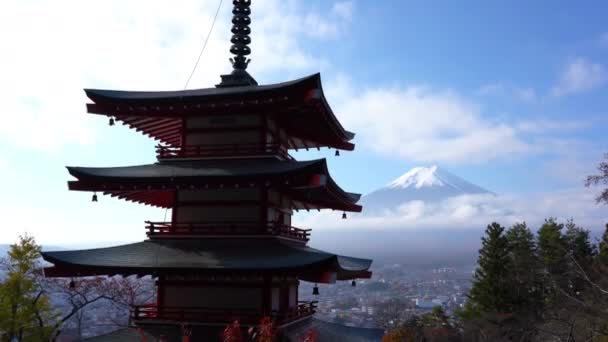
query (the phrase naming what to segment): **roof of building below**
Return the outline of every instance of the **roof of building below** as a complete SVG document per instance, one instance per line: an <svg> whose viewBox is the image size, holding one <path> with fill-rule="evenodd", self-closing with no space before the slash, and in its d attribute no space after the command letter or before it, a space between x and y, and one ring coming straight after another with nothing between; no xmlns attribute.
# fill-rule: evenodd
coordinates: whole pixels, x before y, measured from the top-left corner
<svg viewBox="0 0 608 342"><path fill-rule="evenodd" d="M68 276L87 275L168 273L190 271L194 272L207 271L294 271L301 275L300 279L321 282L327 282L332 280L323 280L322 275L334 271L338 280L368 277L372 260L340 256L311 248L303 244L274 238L202 238L200 239L159 239L112 247L82 250L47 252L42 253L44 259L56 265L44 271L50 276Z"/></svg>
<svg viewBox="0 0 608 342"><path fill-rule="evenodd" d="M287 327L284 334L290 342L300 341L309 329L314 329L318 334L318 342L377 342L381 340L384 333L383 329L364 328L352 327L323 321L313 318ZM142 334L145 335L148 342L158 342L161 334L165 336L167 342L181 342L180 329L178 326L145 326L141 332L133 328L123 328L110 333L86 339L83 341L96 342L141 342ZM216 327L212 333L208 327L204 332L201 327L194 326L192 329L191 341L208 341L210 342L219 341L219 329ZM218 336L217 340L212 339L216 336Z"/></svg>

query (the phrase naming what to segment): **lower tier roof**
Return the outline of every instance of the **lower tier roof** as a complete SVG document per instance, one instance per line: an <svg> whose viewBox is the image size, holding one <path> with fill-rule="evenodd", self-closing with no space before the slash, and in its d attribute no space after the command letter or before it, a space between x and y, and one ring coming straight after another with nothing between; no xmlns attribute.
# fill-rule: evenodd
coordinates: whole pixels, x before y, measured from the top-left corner
<svg viewBox="0 0 608 342"><path fill-rule="evenodd" d="M384 329L351 327L339 324L326 322L318 319L312 318L285 328L282 334L291 341L301 341L309 329L313 329L318 333L318 342L380 342L384 333ZM83 341L96 342L140 342L144 336L150 342L159 341L159 338L162 334L168 342L178 342L182 341L180 327L176 325L171 326L167 325L152 325L148 326L142 326L139 331L135 328L123 328L107 334L86 339ZM219 341L219 334L223 328L198 326L192 326L191 341Z"/></svg>
<svg viewBox="0 0 608 342"><path fill-rule="evenodd" d="M128 275L200 273L209 272L286 272L294 274L304 280L320 282L330 282L334 279L341 280L360 278L367 278L372 274L368 271L372 260L341 256L311 248L305 245L274 238L202 238L200 239L163 239L147 240L142 242L112 247L82 250L47 252L42 252L43 258L55 266L45 269L45 275L60 277L121 274Z"/></svg>

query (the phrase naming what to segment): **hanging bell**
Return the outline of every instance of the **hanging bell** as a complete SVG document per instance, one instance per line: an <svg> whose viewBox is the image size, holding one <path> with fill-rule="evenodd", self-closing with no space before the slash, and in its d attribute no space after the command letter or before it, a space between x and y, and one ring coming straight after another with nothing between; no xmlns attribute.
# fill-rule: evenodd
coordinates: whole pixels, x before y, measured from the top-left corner
<svg viewBox="0 0 608 342"><path fill-rule="evenodd" d="M352 280L351 285L352 287L356 287L356 281L354 280Z"/></svg>
<svg viewBox="0 0 608 342"><path fill-rule="evenodd" d="M347 216L345 212L343 212L342 217L342 219L347 219Z"/></svg>
<svg viewBox="0 0 608 342"><path fill-rule="evenodd" d="M69 284L69 288L72 289L76 288L75 287L75 282L72 280L70 280Z"/></svg>
<svg viewBox="0 0 608 342"><path fill-rule="evenodd" d="M115 121L113 117L110 117L109 120L109 126L113 126L115 125Z"/></svg>
<svg viewBox="0 0 608 342"><path fill-rule="evenodd" d="M340 151L338 150L335 151L335 156L340 156Z"/></svg>
<svg viewBox="0 0 608 342"><path fill-rule="evenodd" d="M98 202L98 198L96 193L94 193L92 197L92 202Z"/></svg>
<svg viewBox="0 0 608 342"><path fill-rule="evenodd" d="M316 283L314 287L313 286L313 290L312 294L315 295L319 295L319 289Z"/></svg>

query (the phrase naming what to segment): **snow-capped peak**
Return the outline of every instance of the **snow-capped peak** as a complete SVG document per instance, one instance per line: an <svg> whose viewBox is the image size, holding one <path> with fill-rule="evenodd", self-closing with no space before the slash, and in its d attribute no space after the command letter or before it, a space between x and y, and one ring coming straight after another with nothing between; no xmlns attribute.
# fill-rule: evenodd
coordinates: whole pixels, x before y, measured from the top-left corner
<svg viewBox="0 0 608 342"><path fill-rule="evenodd" d="M386 188L406 188L413 186L416 188L436 186L442 186L446 185L440 178L437 174L438 166L434 165L429 167L417 167L413 168L387 185Z"/></svg>

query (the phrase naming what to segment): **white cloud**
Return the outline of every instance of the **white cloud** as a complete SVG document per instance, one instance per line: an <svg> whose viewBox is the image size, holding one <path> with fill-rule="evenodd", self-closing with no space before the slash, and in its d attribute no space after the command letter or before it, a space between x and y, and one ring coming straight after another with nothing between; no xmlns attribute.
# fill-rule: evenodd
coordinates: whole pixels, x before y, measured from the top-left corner
<svg viewBox="0 0 608 342"><path fill-rule="evenodd" d="M512 86L508 86L501 83L490 83L481 86L476 90L475 94L482 96L509 96L517 99L524 102L532 102L536 101L538 97L536 92L533 88L527 87L524 88Z"/></svg>
<svg viewBox="0 0 608 342"><path fill-rule="evenodd" d="M579 57L570 62L564 69L561 74L558 82L553 88L551 92L552 96L561 96L589 91L602 86L608 81L608 72L604 66L598 63L594 63L583 58Z"/></svg>
<svg viewBox="0 0 608 342"><path fill-rule="evenodd" d="M514 92L517 97L523 101L529 102L533 102L537 100L537 96L536 91L532 88L516 88L515 87Z"/></svg>
<svg viewBox="0 0 608 342"><path fill-rule="evenodd" d="M503 84L499 83L488 83L490 84L485 84L478 88L476 92L479 95L501 95L505 93L505 87Z"/></svg>
<svg viewBox="0 0 608 342"><path fill-rule="evenodd" d="M81 88L90 87L152 90L161 89L182 89L210 27L218 2L189 0L173 5L163 1L129 2L115 0L81 1L61 1L39 0L35 1L0 1L0 31L7 33L3 37L3 52L0 56L0 91L3 95L3 121L0 127L0 141L43 150L52 150L70 143L91 143L95 141L96 130L84 108L85 98ZM261 80L283 71L301 74L303 70L318 69L328 62L302 49L302 39L317 38L331 39L340 35L348 21L346 4L337 10L324 13L315 12L294 1L259 0L252 7L253 32L251 73ZM214 86L219 80L219 75L230 71L229 59L231 3L226 0L190 88Z"/></svg>
<svg viewBox="0 0 608 342"><path fill-rule="evenodd" d="M608 32L603 32L599 37L598 42L601 47L608 48Z"/></svg>
<svg viewBox="0 0 608 342"><path fill-rule="evenodd" d="M295 225L315 229L390 229L413 230L428 228L452 229L477 229L481 230L488 224L495 221L505 225L510 225L516 222L526 221L533 227L539 226L545 218L556 217L561 220L572 218L579 224L589 229L601 229L608 220L608 210L606 206L597 205L594 200L594 191L579 188L556 192L518 195L469 195L450 198L438 203L425 203L421 201L406 202L395 211L387 211L381 215L369 216L363 214L350 214L347 220L342 220L337 212L324 212L306 216L296 216Z"/></svg>
<svg viewBox="0 0 608 342"><path fill-rule="evenodd" d="M528 143L518 135L517 128L505 123L494 122L482 116L479 106L450 91L437 91L421 86L382 88L358 91L351 88L347 80L341 78L331 87L330 98L338 100L334 106L345 126L356 132L360 145L382 155L406 159L416 162L477 162L520 155L534 152L536 148Z"/></svg>
<svg viewBox="0 0 608 342"><path fill-rule="evenodd" d="M565 120L557 121L544 118L539 118L534 120L527 120L518 122L517 126L517 130L521 132L532 133L557 132L575 131L587 128L593 125L593 123L589 121L585 121Z"/></svg>
<svg viewBox="0 0 608 342"><path fill-rule="evenodd" d="M341 2L335 2L332 8L332 12L339 16L340 17L347 20L352 20L354 9L354 5L352 1L345 1Z"/></svg>

